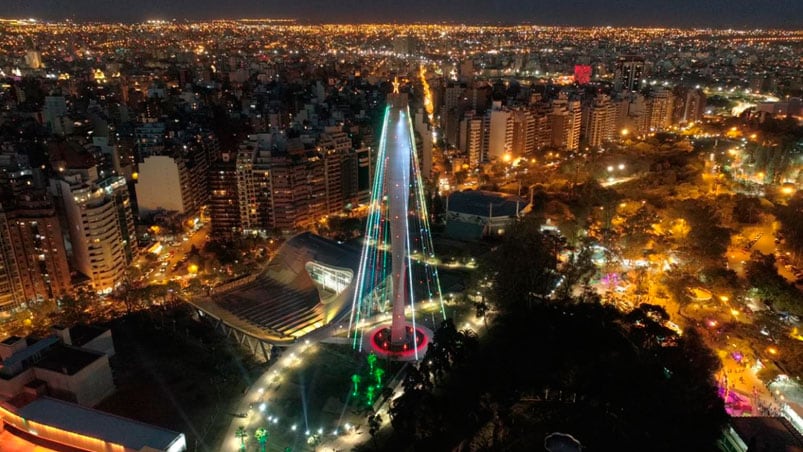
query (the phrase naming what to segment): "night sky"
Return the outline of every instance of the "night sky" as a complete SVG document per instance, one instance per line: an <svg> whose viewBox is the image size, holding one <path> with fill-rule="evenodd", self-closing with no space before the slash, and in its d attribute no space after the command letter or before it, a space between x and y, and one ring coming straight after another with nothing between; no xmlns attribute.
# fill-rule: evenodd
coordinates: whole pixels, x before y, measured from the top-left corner
<svg viewBox="0 0 803 452"><path fill-rule="evenodd" d="M608 25L722 27L744 28L773 27L792 29L803 29L803 0L536 0L258 0L1 0L0 17L34 17L46 19L70 18L78 20L139 21L147 19L188 19L282 17L314 22L387 22L444 21L474 23L517 23L526 22L545 25Z"/></svg>

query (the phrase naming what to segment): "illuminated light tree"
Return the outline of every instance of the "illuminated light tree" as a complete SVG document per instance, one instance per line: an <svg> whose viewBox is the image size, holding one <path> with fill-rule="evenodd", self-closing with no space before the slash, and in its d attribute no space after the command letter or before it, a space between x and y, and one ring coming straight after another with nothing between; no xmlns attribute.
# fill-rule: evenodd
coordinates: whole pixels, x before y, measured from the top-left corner
<svg viewBox="0 0 803 452"><path fill-rule="evenodd" d="M383 368L377 368L373 370L373 375L376 382L376 385L377 389L381 388L382 386L382 378L385 372Z"/></svg>
<svg viewBox="0 0 803 452"><path fill-rule="evenodd" d="M389 95L384 117L362 251L356 278L349 328L353 347L361 351L365 343L380 355L394 359L419 359L427 344L426 331L421 325L416 325L415 310L416 301L427 300L437 303L444 318L445 314L426 204L423 181L416 151L411 119L406 94L400 94L398 81L394 81L393 93ZM364 331L364 321L376 313L390 310L391 323L369 332ZM406 320L405 309L409 306L412 312L410 321Z"/></svg>
<svg viewBox="0 0 803 452"><path fill-rule="evenodd" d="M357 374L353 374L351 378L352 382L352 397L357 397L359 393L359 386L362 378Z"/></svg>
<svg viewBox="0 0 803 452"><path fill-rule="evenodd" d="M258 428L255 432L255 437L260 447L261 452L265 452L267 443L269 438L269 434L265 428Z"/></svg>

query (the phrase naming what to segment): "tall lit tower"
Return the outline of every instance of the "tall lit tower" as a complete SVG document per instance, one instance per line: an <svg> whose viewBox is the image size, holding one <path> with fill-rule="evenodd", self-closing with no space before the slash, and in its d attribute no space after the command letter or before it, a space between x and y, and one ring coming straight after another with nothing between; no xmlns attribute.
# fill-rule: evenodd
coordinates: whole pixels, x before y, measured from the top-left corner
<svg viewBox="0 0 803 452"><path fill-rule="evenodd" d="M417 359L425 351L430 331L421 325L416 325L415 311L417 302L424 302L425 306L440 310L440 317L444 314L440 288L424 194L421 172L416 152L407 95L400 93L398 80L394 80L392 93L388 95L365 234L352 307L349 329L355 348L370 347L374 352L396 359ZM375 322L385 318L389 310L391 318L390 325ZM406 311L408 306L412 314L407 321Z"/></svg>

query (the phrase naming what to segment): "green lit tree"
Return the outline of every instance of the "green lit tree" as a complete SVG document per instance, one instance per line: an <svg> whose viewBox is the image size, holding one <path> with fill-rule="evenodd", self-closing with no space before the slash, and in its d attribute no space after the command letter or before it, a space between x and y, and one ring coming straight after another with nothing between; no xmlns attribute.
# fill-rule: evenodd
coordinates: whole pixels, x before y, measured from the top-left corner
<svg viewBox="0 0 803 452"><path fill-rule="evenodd" d="M374 353L370 353L366 358L367 362L369 366L369 373L373 373L378 358L377 357Z"/></svg>
<svg viewBox="0 0 803 452"><path fill-rule="evenodd" d="M378 368L374 369L373 374L376 384L377 389L380 389L382 386L382 379L385 373L384 369L377 367Z"/></svg>
<svg viewBox="0 0 803 452"><path fill-rule="evenodd" d="M353 374L351 378L352 384L352 397L357 397L359 394L359 389L360 383L362 379L359 374Z"/></svg>
<svg viewBox="0 0 803 452"><path fill-rule="evenodd" d="M368 386L366 389L365 397L367 406L373 406L373 405L375 401L375 395L376 387L374 386Z"/></svg>
<svg viewBox="0 0 803 452"><path fill-rule="evenodd" d="M258 428L255 432L255 437L260 447L260 452L266 452L267 443L269 438L269 432L264 428Z"/></svg>
<svg viewBox="0 0 803 452"><path fill-rule="evenodd" d="M235 435L241 442L240 450L245 452L246 446L246 440L248 437L248 435L246 431L244 426L241 426L236 429Z"/></svg>

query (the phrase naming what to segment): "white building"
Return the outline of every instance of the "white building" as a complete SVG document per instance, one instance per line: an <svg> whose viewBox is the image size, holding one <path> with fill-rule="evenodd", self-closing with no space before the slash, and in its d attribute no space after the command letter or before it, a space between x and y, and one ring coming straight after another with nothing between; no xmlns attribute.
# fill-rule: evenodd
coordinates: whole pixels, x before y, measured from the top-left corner
<svg viewBox="0 0 803 452"><path fill-rule="evenodd" d="M90 279L90 283L95 290L101 292L111 291L123 277L127 266L136 251L134 240L129 203L127 197L127 190L124 179L120 177L107 178L102 184L97 184L97 170L94 166L87 169L77 170L66 174L60 179L51 179L51 188L55 195L61 199L69 228L69 235L72 251L73 266Z"/></svg>
<svg viewBox="0 0 803 452"><path fill-rule="evenodd" d="M190 180L189 173L183 161L166 155L154 155L145 158L140 164L136 189L139 214L143 216L161 209L184 214L191 208L190 191Z"/></svg>
<svg viewBox="0 0 803 452"><path fill-rule="evenodd" d="M489 115L489 132L487 152L487 157L490 161L499 159L506 153L511 152L513 141L513 119L510 111L502 109L501 102L495 101Z"/></svg>

